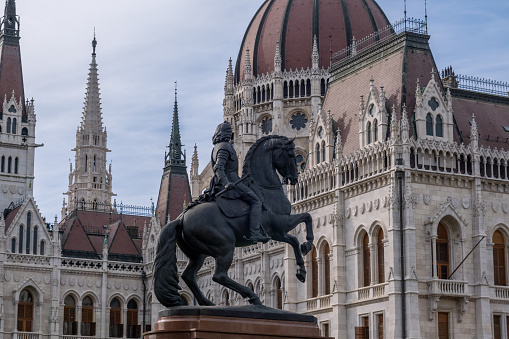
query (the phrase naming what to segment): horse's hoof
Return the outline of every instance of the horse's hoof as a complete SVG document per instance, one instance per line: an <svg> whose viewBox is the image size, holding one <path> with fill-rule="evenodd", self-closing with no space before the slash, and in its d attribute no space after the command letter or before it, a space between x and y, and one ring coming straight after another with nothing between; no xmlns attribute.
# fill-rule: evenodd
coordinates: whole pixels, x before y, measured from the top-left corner
<svg viewBox="0 0 509 339"><path fill-rule="evenodd" d="M304 269L298 269L296 275L297 279L301 282L303 283L305 282L306 272Z"/></svg>
<svg viewBox="0 0 509 339"><path fill-rule="evenodd" d="M311 251L312 247L311 243L309 242L305 242L300 245L300 249L303 256L304 254L304 256Z"/></svg>

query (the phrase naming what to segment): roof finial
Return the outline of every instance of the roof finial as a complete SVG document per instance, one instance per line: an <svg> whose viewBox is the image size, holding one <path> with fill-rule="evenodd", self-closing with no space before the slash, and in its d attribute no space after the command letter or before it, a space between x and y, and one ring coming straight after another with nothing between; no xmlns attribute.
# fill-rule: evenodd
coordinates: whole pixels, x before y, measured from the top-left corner
<svg viewBox="0 0 509 339"><path fill-rule="evenodd" d="M97 43L95 30L95 26L94 29L94 38L92 42L93 51L93 55L96 55L95 48L96 50Z"/></svg>
<svg viewBox="0 0 509 339"><path fill-rule="evenodd" d="M177 81L175 81L175 104L177 101Z"/></svg>

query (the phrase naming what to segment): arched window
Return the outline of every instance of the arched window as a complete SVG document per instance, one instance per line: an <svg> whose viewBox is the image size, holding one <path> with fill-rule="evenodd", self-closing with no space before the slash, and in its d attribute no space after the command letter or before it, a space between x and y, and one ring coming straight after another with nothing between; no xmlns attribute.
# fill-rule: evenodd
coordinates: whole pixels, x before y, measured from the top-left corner
<svg viewBox="0 0 509 339"><path fill-rule="evenodd" d="M437 115L436 119L436 123L435 127L436 131L435 135L438 137L443 137L443 128L442 117L439 115Z"/></svg>
<svg viewBox="0 0 509 339"><path fill-rule="evenodd" d="M23 243L24 229L23 225L20 225L19 228L19 249L18 251L21 255L23 252Z"/></svg>
<svg viewBox="0 0 509 339"><path fill-rule="evenodd" d="M230 303L229 294L227 290L224 290L223 295L223 299L222 297L225 306L230 306Z"/></svg>
<svg viewBox="0 0 509 339"><path fill-rule="evenodd" d="M40 242L40 255L45 255L45 242L46 241L42 240Z"/></svg>
<svg viewBox="0 0 509 339"><path fill-rule="evenodd" d="M96 170L96 155L94 155L93 162L93 171L95 174Z"/></svg>
<svg viewBox="0 0 509 339"><path fill-rule="evenodd" d="M19 161L18 157L15 158L14 169L14 173L17 174L18 174L18 165Z"/></svg>
<svg viewBox="0 0 509 339"><path fill-rule="evenodd" d="M94 319L94 307L92 297L86 296L82 302L82 308L81 331L81 335L86 336L95 336L96 329Z"/></svg>
<svg viewBox="0 0 509 339"><path fill-rule="evenodd" d="M112 337L123 337L123 325L121 322L121 306L120 301L116 298L114 298L110 303L110 321L109 336Z"/></svg>
<svg viewBox="0 0 509 339"><path fill-rule="evenodd" d="M316 145L316 163L319 164L320 162L320 146L318 142Z"/></svg>
<svg viewBox="0 0 509 339"><path fill-rule="evenodd" d="M132 299L128 302L127 307L127 337L130 338L139 338L141 335L141 327L138 323L138 306L135 300L133 299Z"/></svg>
<svg viewBox="0 0 509 339"><path fill-rule="evenodd" d="M25 127L23 127L22 130L21 135L26 136L28 136L28 129Z"/></svg>
<svg viewBox="0 0 509 339"><path fill-rule="evenodd" d="M64 312L63 335L77 335L77 331L76 310L76 303L74 297L68 295L64 300Z"/></svg>
<svg viewBox="0 0 509 339"><path fill-rule="evenodd" d="M9 157L8 160L8 171L6 172L11 173L12 163L12 157Z"/></svg>
<svg viewBox="0 0 509 339"><path fill-rule="evenodd" d="M371 122L368 122L366 126L367 139L366 140L367 144L370 144L372 141L371 126Z"/></svg>
<svg viewBox="0 0 509 339"><path fill-rule="evenodd" d="M449 273L449 239L447 230L443 224L439 223L437 231L436 251L437 269L437 273L438 279L448 279Z"/></svg>
<svg viewBox="0 0 509 339"><path fill-rule="evenodd" d="M426 117L426 135L433 136L433 118L431 114L429 112Z"/></svg>
<svg viewBox="0 0 509 339"><path fill-rule="evenodd" d="M5 172L5 156L2 156L1 159L1 172Z"/></svg>
<svg viewBox="0 0 509 339"><path fill-rule="evenodd" d="M16 134L17 126L17 119L15 118L13 118L12 125L12 134Z"/></svg>
<svg viewBox="0 0 509 339"><path fill-rule="evenodd" d="M88 170L88 156L89 155L85 154L85 165L84 163L85 172L89 171Z"/></svg>
<svg viewBox="0 0 509 339"><path fill-rule="evenodd" d="M26 234L26 254L30 254L30 250L31 232L31 212L28 212L27 215L27 227Z"/></svg>
<svg viewBox="0 0 509 339"><path fill-rule="evenodd" d="M326 161L326 152L325 141L322 141L321 148L321 154L322 152L321 158L323 162Z"/></svg>
<svg viewBox="0 0 509 339"><path fill-rule="evenodd" d="M17 319L17 330L20 332L32 332L33 326L33 296L29 291L25 289L20 294L18 306Z"/></svg>
<svg viewBox="0 0 509 339"><path fill-rule="evenodd" d="M323 286L323 295L327 295L331 293L330 284L330 259L329 255L330 249L329 244L326 242L323 247L323 250L321 255L323 259L322 261L323 263L323 281L324 279Z"/></svg>
<svg viewBox="0 0 509 339"><path fill-rule="evenodd" d="M283 88L283 95L285 99L288 97L288 85L287 81L284 81Z"/></svg>
<svg viewBox="0 0 509 339"><path fill-rule="evenodd" d="M378 141L378 122L376 118L373 123L373 138L374 142Z"/></svg>
<svg viewBox="0 0 509 339"><path fill-rule="evenodd" d="M38 227L35 226L33 230L33 254L36 255L37 255L38 235Z"/></svg>
<svg viewBox="0 0 509 339"><path fill-rule="evenodd" d="M362 243L362 247L363 279L362 286L366 287L370 285L371 281L371 274L370 257L369 238L367 233L366 233L363 238Z"/></svg>
<svg viewBox="0 0 509 339"><path fill-rule="evenodd" d="M11 133L11 120L10 116L7 120L7 124L6 133Z"/></svg>
<svg viewBox="0 0 509 339"><path fill-rule="evenodd" d="M378 283L384 283L385 281L384 256L384 247L383 238L384 238L382 229L380 229L378 233L377 242L377 253Z"/></svg>
<svg viewBox="0 0 509 339"><path fill-rule="evenodd" d="M500 286L506 286L506 274L505 251L505 241L503 236L501 232L497 230L494 232L492 240L494 244L493 249L493 256L494 278L494 284Z"/></svg>
<svg viewBox="0 0 509 339"><path fill-rule="evenodd" d="M275 304L274 306L278 309L283 309L283 297L281 281L279 278L280 277L276 277L274 281L275 297Z"/></svg>
<svg viewBox="0 0 509 339"><path fill-rule="evenodd" d="M16 253L16 238L12 238L11 241L11 253Z"/></svg>
<svg viewBox="0 0 509 339"><path fill-rule="evenodd" d="M311 261L312 275L312 298L318 297L318 280L319 282L318 275L318 269L317 252L315 247L313 245Z"/></svg>

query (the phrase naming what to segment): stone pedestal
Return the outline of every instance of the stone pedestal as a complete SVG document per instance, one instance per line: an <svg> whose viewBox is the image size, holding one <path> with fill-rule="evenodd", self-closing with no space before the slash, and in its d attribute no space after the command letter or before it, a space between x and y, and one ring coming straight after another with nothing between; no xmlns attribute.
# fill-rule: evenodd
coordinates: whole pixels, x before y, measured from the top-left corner
<svg viewBox="0 0 509 339"><path fill-rule="evenodd" d="M144 334L144 339L243 339L266 338L277 339L300 338L305 339L326 338L320 336L320 332L316 322L316 318L312 316L299 314L273 309L263 306L254 306L219 307L177 307L164 310L159 313L159 319L155 325L154 330Z"/></svg>

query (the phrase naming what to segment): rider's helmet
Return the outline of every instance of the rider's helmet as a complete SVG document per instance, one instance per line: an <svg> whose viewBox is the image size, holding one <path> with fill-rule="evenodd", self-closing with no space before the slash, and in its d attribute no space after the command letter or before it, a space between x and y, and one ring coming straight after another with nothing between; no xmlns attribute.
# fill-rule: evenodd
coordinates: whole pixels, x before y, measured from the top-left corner
<svg viewBox="0 0 509 339"><path fill-rule="evenodd" d="M230 141L232 138L233 133L232 128L229 122L225 121L217 126L216 130L212 139L213 144L215 144L222 141Z"/></svg>

